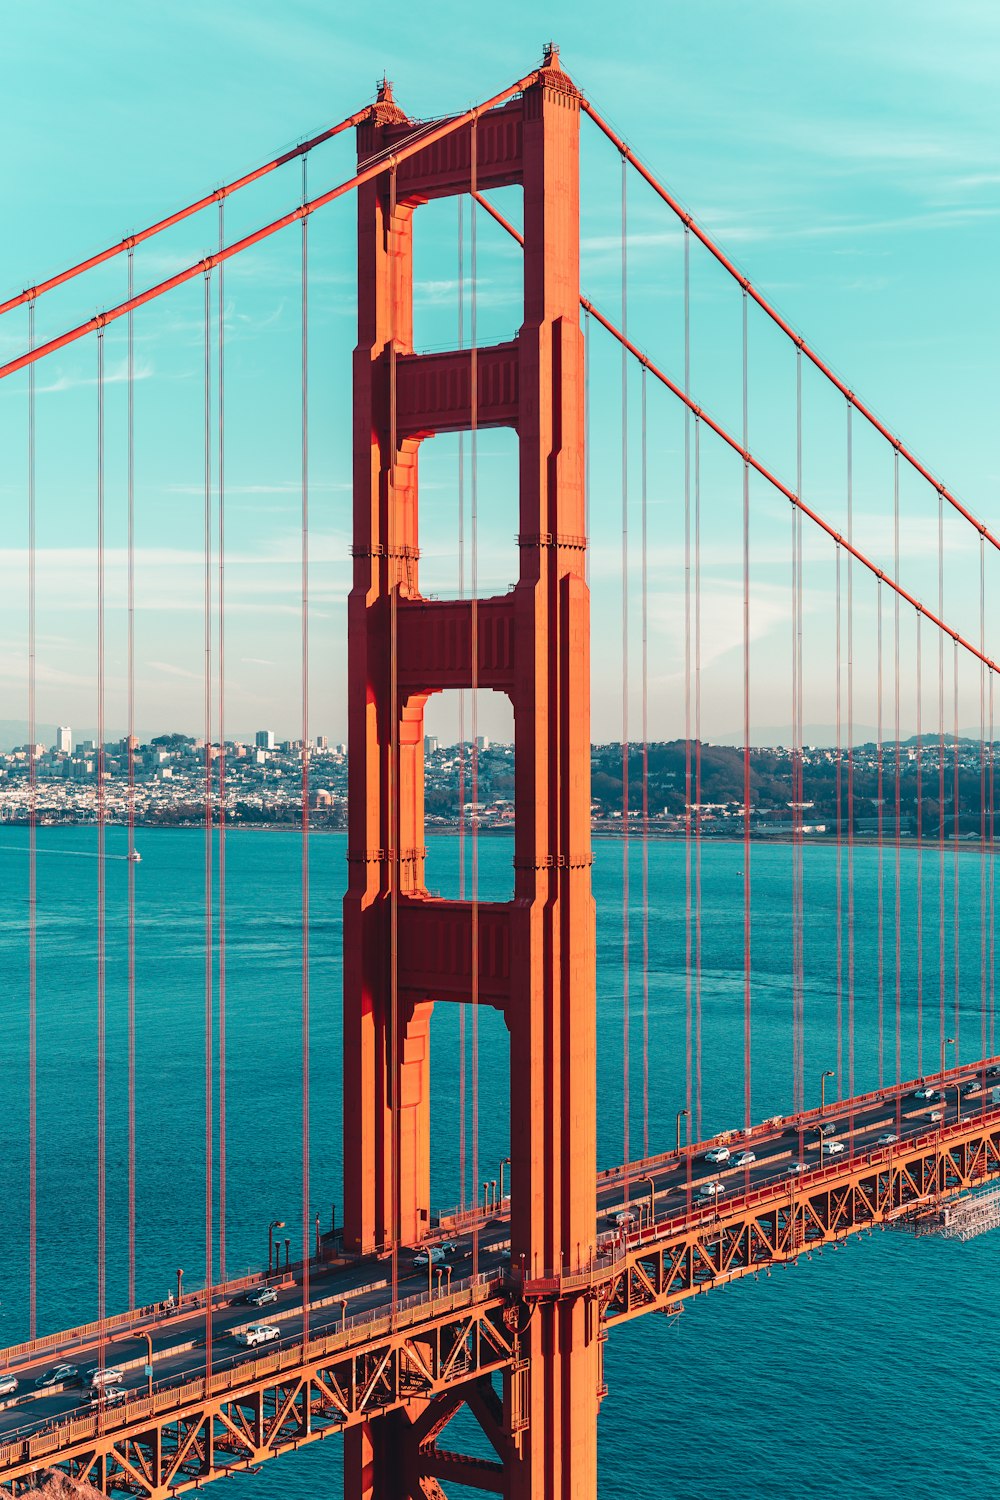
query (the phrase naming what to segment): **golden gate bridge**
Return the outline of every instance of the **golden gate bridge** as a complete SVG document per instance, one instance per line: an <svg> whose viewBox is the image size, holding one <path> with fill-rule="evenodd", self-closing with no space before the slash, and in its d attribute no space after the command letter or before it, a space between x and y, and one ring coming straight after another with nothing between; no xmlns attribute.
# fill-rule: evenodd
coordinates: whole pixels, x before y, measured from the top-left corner
<svg viewBox="0 0 1000 1500"><path fill-rule="evenodd" d="M986 648L986 555L1000 542L823 361L624 142L563 69L554 47L537 67L479 106L433 121L411 121L384 82L374 102L247 175L0 304L0 315L26 314L25 350L0 366L0 379L27 385L29 768L36 793L36 370L70 343L94 346L99 697L95 800L99 1127L96 1320L55 1334L38 1334L36 820L29 827L29 1340L2 1355L29 1398L0 1409L0 1480L15 1495L55 1469L111 1495L163 1499L337 1433L345 1436L345 1494L439 1498L453 1483L522 1500L595 1495L604 1338L615 1326L885 1224L929 1222L1000 1174L994 1052L994 662ZM130 851L135 851L134 436L135 315L188 282L203 285L205 1003L205 1289L136 1307L135 861L129 863L129 1309L108 1307L105 664L106 330L126 327ZM226 1270L224 527L225 266L267 239L299 227L301 276L302 1206L295 1262L235 1279ZM353 585L347 608L349 754L348 886L344 906L344 1189L342 1225L320 1236L310 1178L310 227L314 214L353 194L357 205L358 338L353 367ZM700 587L702 473L714 453L739 501L742 769L742 1121L739 1128L701 1140L703 808ZM650 1140L649 539L650 392L664 390L683 415L686 1100L675 1142ZM587 444L609 427L591 408L589 352L595 327L621 355L623 1163L598 1172L594 912L591 873L589 536L596 507ZM789 1113L755 1120L752 697L753 521L762 494L788 508L792 752L787 990L793 1020ZM472 695L471 745L462 776L477 804L476 696L486 689L510 699L516 728L513 897L500 903L479 898L476 821L462 829L471 846L471 884L446 901L427 890L423 799L424 708L433 694ZM836 582L826 682L836 703L836 910L813 933L804 868L805 529ZM878 1088L856 1091L855 676L875 658L878 714ZM453 197L471 204L470 342L421 353L413 335L413 225L428 202ZM463 434L471 448L469 584L458 599L421 592L418 460L422 443L440 433ZM630 325L628 186L637 177L682 238L683 344L654 359ZM473 1032L471 1073L462 1052L462 1195L455 1213L432 1216L430 1187L430 1019L434 1002L460 1004ZM690 255L702 250L736 287L741 422L735 432L702 401L692 379ZM580 121L590 120L621 163L621 308L614 315L580 290ZM979 1032L960 1063L959 701L978 701ZM479 433L509 427L518 437L518 575L505 594L477 592ZM357 172L234 241L225 232L224 202L350 128L357 131ZM501 1012L511 1040L509 1189L478 1201L478 1007ZM788 345L793 359L794 480L784 479L750 442L751 314ZM523 320L513 339L477 343L477 209L522 248ZM917 860L938 866L938 975L924 967L922 895L912 935L900 883L904 719L916 721ZM832 510L805 498L803 373L810 369L840 406L844 492ZM835 951L836 1068L823 1071L820 1108L806 1107L806 950L815 940ZM35 338L38 302L52 289L125 257L128 295L111 308L41 340ZM135 256L142 244L182 221L218 205L219 248L136 291ZM885 449L890 556L857 535L854 455L862 435ZM641 595L630 598L630 376L641 379ZM901 533L928 513L937 526L937 596L924 597L903 577ZM641 805L631 802L629 688L636 607L641 620ZM979 600L964 581L945 608L945 515L970 539ZM448 1426L461 1411L478 1423L492 1457L449 1446ZM918 957L914 1037L904 1035L904 946L915 940ZM640 844L641 941L631 939L631 845ZM523 223L518 227L490 197L498 189L523 192ZM93 1363L95 1398L82 1405L70 1368ZM642 1155L632 1156L629 1125L641 1092ZM937 804L935 837L926 839L923 799ZM922 751L934 751L933 786L924 787ZM953 923L953 973L946 971L946 919ZM954 860L954 893L946 911L946 855ZM629 1075L634 1052L642 1053L641 1090Z"/></svg>

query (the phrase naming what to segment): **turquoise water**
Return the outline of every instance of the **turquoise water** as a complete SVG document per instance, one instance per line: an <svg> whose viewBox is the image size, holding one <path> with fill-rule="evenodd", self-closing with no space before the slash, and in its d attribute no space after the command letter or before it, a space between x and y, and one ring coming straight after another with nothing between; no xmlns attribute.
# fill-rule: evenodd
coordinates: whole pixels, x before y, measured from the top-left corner
<svg viewBox="0 0 1000 1500"><path fill-rule="evenodd" d="M950 1496L997 1486L1000 1421L994 1399L1000 1367L992 1285L1000 1266L1000 1240L990 1235L966 1245L880 1234L691 1303L676 1324L651 1316L614 1331L605 1348L609 1393L600 1418L600 1492L674 1496L679 1500ZM203 838L196 831L140 831L137 886L138 1298L163 1297L180 1265L191 1288L203 1279ZM266 1258L267 1222L299 1215L299 840L293 833L235 831L228 839L228 1267L231 1274ZM39 830L39 1329L90 1320L96 1313L96 993L94 832L83 828ZM26 830L0 829L0 967L4 1109L0 1120L10 1264L0 1292L0 1338L5 1345L26 1336ZM704 849L703 1133L742 1120L742 848L711 844ZM312 838L312 1204L326 1222L340 1191L340 907L345 875L343 836ZM792 1088L790 960L791 851L783 845L753 848L753 1113L758 1118L790 1107ZM685 1104L684 845L666 842L650 846L650 1148L671 1144L676 1110ZM126 1290L125 860L109 860L108 871L108 1306L124 1306ZM599 915L599 1161L622 1157L621 844L598 841L594 876ZM819 1073L836 1065L836 851L805 849L806 1101L816 1102ZM877 1084L877 853L856 851L856 1089ZM457 1009L439 1005L433 1022L433 1207L450 1207L458 1198ZM981 1029L980 856L960 853L959 1032L962 1057L979 1056ZM284 1458L235 1483L262 1500L307 1500L339 1494L340 1445L333 1441ZM505 1029L486 1010L480 1020L482 1060L479 1180L495 1176L506 1147ZM903 850L900 878L902 1075L916 1074L916 853ZM923 855L925 1068L938 1066L938 854ZM631 1155L641 1151L641 852L636 843L631 855L632 953ZM892 852L884 860L885 1078L894 1078L895 896ZM510 892L510 842L483 838L480 855L482 898ZM952 852L945 855L947 1034L955 1035ZM457 885L456 840L431 840L430 884L449 895ZM122 853L124 832L109 830L109 851Z"/></svg>

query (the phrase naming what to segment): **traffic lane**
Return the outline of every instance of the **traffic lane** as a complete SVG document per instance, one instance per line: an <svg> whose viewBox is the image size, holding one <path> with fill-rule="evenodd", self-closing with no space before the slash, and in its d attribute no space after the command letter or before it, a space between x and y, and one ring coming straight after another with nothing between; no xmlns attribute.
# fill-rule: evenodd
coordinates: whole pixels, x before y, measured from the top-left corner
<svg viewBox="0 0 1000 1500"><path fill-rule="evenodd" d="M217 1311L213 1320L213 1370L256 1359L263 1349L286 1346L302 1337L303 1319L295 1300L294 1289L285 1289L280 1300L291 1314L280 1321L281 1339L254 1349L234 1343L234 1331L252 1321L267 1322L269 1311L278 1309L274 1302L259 1310L244 1304ZM22 1429L28 1421L33 1427L83 1411L93 1411L91 1404L82 1402L79 1386L51 1394L40 1393L24 1405L12 1406L0 1415L0 1432ZM155 1348L154 1387L199 1373L205 1366L204 1317L193 1323L199 1340L194 1347L178 1348L177 1343L191 1344L191 1339L157 1340ZM371 1288L355 1274L337 1290L347 1294L347 1317L390 1310L392 1286L386 1281ZM336 1333L342 1325L345 1308L338 1294L338 1302L324 1308L311 1301L309 1317L310 1333L314 1336ZM429 1287L424 1267L413 1267L408 1258L396 1282L400 1300L426 1293ZM503 1236L503 1229L480 1243L480 1270L499 1273L506 1265L499 1251ZM114 1368L119 1346L123 1363L146 1352L145 1341L130 1337L105 1349L105 1368ZM123 1371L120 1384L139 1395L145 1391L148 1380L144 1368ZM451 1263L454 1280L460 1281L472 1271L461 1256ZM367 1286L361 1296L350 1297L351 1287ZM368 1281L377 1261L367 1264ZM328 1277L327 1295L336 1278ZM192 1333L190 1326L177 1332ZM466 1258L471 1255L471 1236Z"/></svg>

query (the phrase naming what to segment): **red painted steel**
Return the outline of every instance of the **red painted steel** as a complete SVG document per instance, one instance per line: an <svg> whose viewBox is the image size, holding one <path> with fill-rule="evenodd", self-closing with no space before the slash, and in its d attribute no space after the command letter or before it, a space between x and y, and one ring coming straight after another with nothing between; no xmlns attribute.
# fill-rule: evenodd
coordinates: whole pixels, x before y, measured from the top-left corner
<svg viewBox="0 0 1000 1500"><path fill-rule="evenodd" d="M894 435L787 322L682 206L655 177L587 100L582 99L581 108L654 191L756 304L871 425L942 498L999 551L1000 539L982 522L977 519L931 471L927 469L898 436Z"/></svg>
<svg viewBox="0 0 1000 1500"><path fill-rule="evenodd" d="M250 172L147 227L96 253L71 267L0 303L0 315L26 303L30 303L48 291L125 252L131 253L137 245L192 216L216 202L220 203L244 187L262 178L282 166L310 152L318 146L357 124L369 113L367 107Z"/></svg>
<svg viewBox="0 0 1000 1500"><path fill-rule="evenodd" d="M595 959L589 812L589 616L583 482L583 347L579 324L579 95L552 53L520 98L439 126L437 138L395 173L359 184L359 338L355 361L354 587L349 602L349 890L345 904L345 1232L348 1245L363 1250L419 1239L429 1224L429 1017L434 997L502 1005L511 1035L511 1197L513 1257L528 1268L586 1265L593 1250L595 1214ZM423 879L423 711L428 695L443 686L470 688L478 682L510 694L517 727L514 900L504 905L430 900ZM412 229L414 210L427 198L477 189L480 184L522 183L525 206L524 322L514 345L433 356L415 355L412 344ZM418 577L418 453L423 436L492 421L514 426L520 441L520 577L511 597L435 605L420 599ZM569 1296L539 1310L524 1338L526 1419L509 1451L503 1491L519 1500L596 1494L597 1327L582 1297ZM393 1425L364 1423L347 1440L346 1487L351 1496L398 1493L388 1475ZM359 159L386 152L411 128L385 89L358 135Z"/></svg>
<svg viewBox="0 0 1000 1500"><path fill-rule="evenodd" d="M387 160L367 158L356 175L286 214L153 286L0 366L1 379L72 343L171 290L212 269L350 192L370 183L386 171ZM533 74L509 87L479 107L443 122L435 122L419 128L408 138L399 142L391 154L394 163L401 163L459 129L480 112L496 106L522 91Z"/></svg>

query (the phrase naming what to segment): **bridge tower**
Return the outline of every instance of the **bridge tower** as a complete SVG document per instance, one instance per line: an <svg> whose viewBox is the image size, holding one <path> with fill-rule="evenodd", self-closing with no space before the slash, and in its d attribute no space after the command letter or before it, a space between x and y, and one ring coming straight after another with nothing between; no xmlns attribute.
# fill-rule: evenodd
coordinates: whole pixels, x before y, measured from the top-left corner
<svg viewBox="0 0 1000 1500"><path fill-rule="evenodd" d="M552 49L524 93L396 165L391 149L414 130L385 85L357 135L360 163L384 152L388 169L358 191L359 334L354 367L354 573L349 605L349 882L344 915L344 1066L345 1232L348 1247L364 1252L418 1240L429 1226L429 1019L435 1000L490 1004L502 1010L510 1034L512 1271L526 1280L587 1267L595 1233L595 950L590 831L589 594L585 576L583 346L579 322L579 95ZM522 1324L519 1365L506 1377L502 1400L482 1381L461 1390L499 1457L503 1494L514 1500L576 1500L596 1493L596 1417L600 1376L598 1311L582 1288L510 1311ZM514 895L508 904L443 901L425 890L423 836L423 709L430 694L446 689L487 688L510 695L516 737ZM524 188L524 319L516 339L501 345L430 354L413 352L412 241L415 210L429 199L513 185ZM519 438L519 578L503 597L438 602L421 598L418 579L418 453L425 437L473 427L512 426ZM442 1495L436 1475L475 1485L476 1461L443 1465L435 1440L459 1405L452 1393L348 1432L344 1491L353 1500Z"/></svg>

